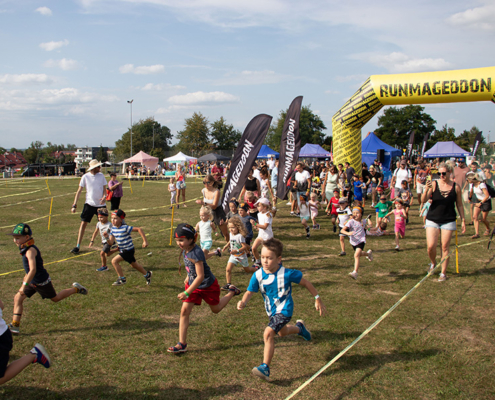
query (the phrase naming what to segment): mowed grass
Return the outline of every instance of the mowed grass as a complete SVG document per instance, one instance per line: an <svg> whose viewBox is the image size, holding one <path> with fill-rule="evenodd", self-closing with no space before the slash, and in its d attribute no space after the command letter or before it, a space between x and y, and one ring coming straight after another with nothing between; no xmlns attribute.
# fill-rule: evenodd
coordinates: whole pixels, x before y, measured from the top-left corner
<svg viewBox="0 0 495 400"><path fill-rule="evenodd" d="M281 201L274 223L274 235L285 243L284 266L301 270L317 289L329 313L321 318L315 310L312 296L303 288L294 285L295 310L293 321L303 318L314 337L310 343L297 336L277 338L270 383L251 376L250 370L263 361L263 331L268 321L260 294L255 295L246 310L236 311L237 297L217 316L204 304L193 311L188 339L188 352L180 357L167 353L166 348L178 342L178 326L181 303L176 297L183 289L185 271L178 272L178 247L169 245L171 216L166 182L132 182L134 194L125 183L122 207L128 214L127 224L144 228L148 235L149 247L142 250L140 235L134 235L138 261L153 272L152 284L147 287L142 276L124 263L128 284L123 287L111 287L117 276L114 269L100 274L94 270L100 266L100 255L87 247L96 219L86 232L81 257L74 257L69 251L75 245L84 196L80 199L77 215L69 214L78 179L49 179L49 185L54 198L50 232L47 217L30 223L56 290L67 288L76 280L89 288L89 296L74 295L56 305L36 295L25 303L20 335L14 338L11 362L23 355L37 342L44 344L52 357L54 367L47 370L38 365L31 366L15 379L0 387L0 399L280 399L288 396L357 337L425 276L428 260L425 247L425 232L414 204L401 253L394 252L393 237L369 238L366 249L372 248L376 257L372 264L363 258L358 282L348 278L353 264L352 247L346 242L347 257L338 257L339 242L328 217L320 216L321 231L312 231L311 239L307 241L298 218L290 217L288 207ZM459 274L455 274L455 258L451 258L448 281L442 284L433 276L416 290L386 319L299 394L296 399L491 399L495 396L494 363L495 359L494 266L495 251L486 249L487 241L459 249ZM44 179L6 184L0 181L0 233L10 233L6 226L48 215L51 200L47 199L5 207L9 204L50 197ZM23 271L0 276L0 297L5 304L4 320L11 322L14 295L21 286ZM0 274L22 269L22 260L9 235L0 239ZM199 219L199 206L192 202L175 212L174 224L188 222L195 225ZM226 256L209 262L221 285L225 283ZM245 291L251 276L236 269L232 282ZM197 198L203 185L188 179L187 199ZM473 230L470 226L466 235L459 235L459 244L470 243ZM25 196L5 196L43 189ZM214 246L222 246L224 242L217 237Z"/></svg>

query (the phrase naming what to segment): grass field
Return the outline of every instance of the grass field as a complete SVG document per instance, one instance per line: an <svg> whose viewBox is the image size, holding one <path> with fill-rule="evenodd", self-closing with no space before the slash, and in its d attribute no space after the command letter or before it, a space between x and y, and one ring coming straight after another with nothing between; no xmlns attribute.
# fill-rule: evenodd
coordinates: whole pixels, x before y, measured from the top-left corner
<svg viewBox="0 0 495 400"><path fill-rule="evenodd" d="M147 286L143 277L124 263L128 284L122 287L111 287L117 276L113 269L102 273L94 272L100 265L99 254L87 248L96 220L86 232L81 256L75 258L69 251L75 245L80 218L69 211L79 181L72 179L48 180L54 198L50 232L47 218L29 222L56 290L67 288L76 280L89 288L89 296L75 295L55 305L37 295L25 302L20 336L15 337L11 361L25 354L36 341L44 344L52 356L53 368L46 370L38 365L29 367L20 375L0 388L0 399L284 399L350 343L425 276L428 261L422 220L417 215L417 205L413 205L401 253L394 252L393 237L369 238L366 249L373 248L375 259L371 265L364 257L358 282L347 277L353 266L352 249L347 242L347 257L338 257L339 242L327 217L320 217L321 230L312 232L311 240L307 240L299 220L290 216L284 201L274 222L274 235L285 243L284 266L301 270L317 289L329 313L321 318L315 310L312 296L304 289L295 285L293 292L295 303L294 319L304 319L314 338L310 343L297 336L276 339L275 357L271 366L271 382L265 382L250 375L251 369L263 361L263 332L268 320L259 293L242 312L236 311L237 296L220 314L215 315L204 305L193 310L188 338L188 352L180 356L167 353L166 348L177 343L180 302L176 295L183 290L184 269L178 274L178 247L169 245L171 217L166 181L140 183L132 181L133 195L126 182L121 207L127 212L129 225L142 227L148 235L149 247L142 250L139 234L134 236L138 261L153 272L152 284ZM374 330L300 393L295 399L495 399L495 327L494 299L495 277L495 251L487 250L485 242L459 249L459 274L455 273L455 258L451 259L446 283L437 283L437 277L431 277ZM44 180L9 181L0 182L0 233L10 233L11 225L49 215L50 197ZM21 284L23 271L0 276L0 297L5 304L4 320L11 322L14 296ZM0 241L0 274L22 269L22 261L11 237L3 235ZM174 223L187 222L195 225L199 219L199 206L190 201L187 208L176 210ZM226 257L212 259L209 263L220 284L225 284ZM250 275L235 270L232 282L245 291ZM202 185L188 179L187 199L198 197ZM469 243L474 230L470 226L467 233L459 236L459 244ZM225 242L218 240L213 244L220 246ZM80 198L79 213L84 201Z"/></svg>

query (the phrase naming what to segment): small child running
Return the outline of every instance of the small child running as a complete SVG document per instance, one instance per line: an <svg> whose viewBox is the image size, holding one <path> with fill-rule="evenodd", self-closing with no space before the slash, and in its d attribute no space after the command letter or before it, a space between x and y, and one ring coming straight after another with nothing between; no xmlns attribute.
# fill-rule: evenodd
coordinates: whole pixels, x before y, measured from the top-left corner
<svg viewBox="0 0 495 400"><path fill-rule="evenodd" d="M200 247L196 245L197 234L194 228L188 224L182 223L177 226L174 235L177 245L181 251L179 257L183 256L185 266L187 275L184 281L185 286L185 290L177 295L178 299L183 302L180 315L179 330L179 342L174 346L167 348L168 352L177 354L187 352L187 334L189 323L190 315L195 305L201 305L203 299L209 305L212 312L216 314L220 312L230 301L234 296L238 295L242 292L233 285L230 286L229 291L224 297L220 299L220 287L217 280L211 271L207 263L203 252Z"/></svg>
<svg viewBox="0 0 495 400"><path fill-rule="evenodd" d="M371 262L373 259L372 250L370 249L365 254L364 249L366 242L365 226L372 223L367 218L364 222L362 219L364 209L361 207L353 207L352 214L352 218L350 218L346 225L342 230L342 233L349 236L350 242L355 251L354 256L355 263L354 264L354 270L348 274L353 279L357 280L358 276L358 270L360 266L360 258L364 256Z"/></svg>
<svg viewBox="0 0 495 400"><path fill-rule="evenodd" d="M237 265L242 267L246 273L251 273L255 272L260 268L256 267L250 267L247 255L249 251L249 247L246 243L245 238L247 231L239 216L235 216L228 220L228 228L230 232L230 243L227 243L221 251L225 251L230 245L230 255L226 269L226 285L220 288L227 291L230 289L232 272L233 268Z"/></svg>
<svg viewBox="0 0 495 400"><path fill-rule="evenodd" d="M147 285L151 284L152 271L147 271L135 260L135 250L132 239L131 234L134 230L139 233L143 240L142 248L146 248L148 244L146 237L142 228L130 226L122 223L126 215L124 211L120 209L113 211L111 216L112 228L110 233L104 233L104 235L107 239L108 243L112 245L117 242L119 250L119 254L112 259L112 263L118 275L118 279L111 285L116 286L121 286L127 283L126 278L120 265L120 261L126 261L135 269L143 274Z"/></svg>
<svg viewBox="0 0 495 400"><path fill-rule="evenodd" d="M93 246L96 235L100 233L103 248L100 253L101 260L102 266L95 271L101 272L108 270L107 263L107 257L114 253L118 251L118 249L111 249L111 246L107 243L107 239L104 235L105 232L109 233L111 231L112 225L108 220L108 210L105 208L99 208L97 212L98 220L96 227L91 239L89 246L90 248Z"/></svg>
<svg viewBox="0 0 495 400"><path fill-rule="evenodd" d="M395 250L400 252L399 239L405 238L406 222L407 214L405 212L402 199L398 199L394 202L396 208L388 213L386 216L387 217L393 213L395 217L395 243L396 245Z"/></svg>
<svg viewBox="0 0 495 400"><path fill-rule="evenodd" d="M341 253L339 253L339 256L346 256L345 247L345 239L344 241L345 235L342 231L349 219L352 214L352 212L348 206L348 201L346 197L344 197L339 199L339 207L337 211L338 217L337 221L339 225L339 238L341 249Z"/></svg>
<svg viewBox="0 0 495 400"><path fill-rule="evenodd" d="M292 297L292 283L298 284L306 288L315 299L315 307L322 317L327 310L313 285L307 280L303 278L303 274L298 270L290 269L283 267L282 262L283 243L279 240L272 238L263 242L262 255L262 268L252 275L248 288L242 299L237 305L238 310L244 309L254 293L260 291L264 299L266 311L269 318L269 323L263 334L265 344L263 360L262 364L252 369L252 374L268 381L270 374L270 366L274 353L275 336L277 335L281 337L294 334L300 335L307 341L311 340L311 334L305 325L303 320L297 320L295 325L287 325L292 318L294 305Z"/></svg>
<svg viewBox="0 0 495 400"><path fill-rule="evenodd" d="M168 208L172 209L174 207L173 206L177 204L177 209L178 208L180 207L177 203L176 198L177 190L176 186L175 179L174 177L171 177L169 182L170 182L168 186L168 191L169 191L171 196L170 201L171 206Z"/></svg>
<svg viewBox="0 0 495 400"><path fill-rule="evenodd" d="M388 213L392 210L393 203L390 201L388 201L386 195L382 194L381 194L379 199L381 200L376 204L376 226L380 226L379 225L382 221L384 222L388 222L387 218L385 218Z"/></svg>
<svg viewBox="0 0 495 400"><path fill-rule="evenodd" d="M423 228L426 228L426 216L432 203L432 199L430 198L427 202L423 203L419 213L419 215L423 217Z"/></svg>
<svg viewBox="0 0 495 400"><path fill-rule="evenodd" d="M207 260L215 255L219 257L221 256L221 249L219 248L212 252L208 251L211 249L213 241L212 238L212 231L216 231L216 226L212 219L212 211L211 207L207 205L203 205L200 209L200 221L196 225L195 229L200 235L200 244L203 251Z"/></svg>
<svg viewBox="0 0 495 400"><path fill-rule="evenodd" d="M29 353L9 364L10 352L13 347L13 342L12 333L3 319L3 314L4 304L0 299L0 385L4 384L16 376L31 364L38 363L49 369L51 365L51 361L46 349L42 345L37 343Z"/></svg>
<svg viewBox="0 0 495 400"><path fill-rule="evenodd" d="M313 226L311 227L314 229L320 229L320 225L316 223L316 218L318 215L318 211L321 207L320 203L317 199L317 194L313 191L310 195L310 199L308 203Z"/></svg>
<svg viewBox="0 0 495 400"><path fill-rule="evenodd" d="M310 239L310 229L308 223L310 219L310 211L307 202L307 197L305 194L301 194L300 197L300 202L299 206L300 210L300 217L301 223L305 229L306 233L306 239Z"/></svg>
<svg viewBox="0 0 495 400"><path fill-rule="evenodd" d="M23 312L23 303L26 298L31 298L35 293L39 293L43 299L47 298L56 303L76 293L87 295L88 291L85 287L75 281L72 288L62 290L57 294L51 281L51 279L44 265L40 250L35 246L31 228L27 224L19 223L14 228L10 235L13 236L14 243L19 247L25 273L21 286L14 298L14 307L13 320L9 327L13 334L19 334L21 317Z"/></svg>
<svg viewBox="0 0 495 400"><path fill-rule="evenodd" d="M409 216L409 211L410 207L413 203L414 198L409 187L408 181L404 179L401 183L401 188L397 193L397 198L401 199L403 202L403 206L406 216L406 224L409 223L408 214Z"/></svg>
<svg viewBox="0 0 495 400"><path fill-rule="evenodd" d="M234 216L238 215L238 210L239 204L237 200L238 199L232 198L229 202L229 211L226 216L228 220Z"/></svg>
<svg viewBox="0 0 495 400"><path fill-rule="evenodd" d="M327 206L326 211L327 215L330 215L333 226L333 232L335 233L337 230L337 225L338 213L337 211L339 207L340 194L340 190L336 188L333 192L333 196L330 200Z"/></svg>
<svg viewBox="0 0 495 400"><path fill-rule="evenodd" d="M239 216L245 227L247 232L245 239L245 241L248 246L248 257L250 252L251 246L251 242L254 235L253 232L253 224L257 224L257 220L252 217L248 214L249 206L245 203L241 203L238 210ZM255 260L253 256L253 263Z"/></svg>
<svg viewBox="0 0 495 400"><path fill-rule="evenodd" d="M256 203L258 210L258 225L255 225L255 228L259 230L258 236L253 243L252 250L255 261L253 267L261 267L261 262L260 255L258 251L258 247L262 245L263 241L267 240L273 237L272 224L273 219L271 213L269 212L270 208L270 203L268 199L264 198L260 198ZM309 212L308 215L309 218Z"/></svg>

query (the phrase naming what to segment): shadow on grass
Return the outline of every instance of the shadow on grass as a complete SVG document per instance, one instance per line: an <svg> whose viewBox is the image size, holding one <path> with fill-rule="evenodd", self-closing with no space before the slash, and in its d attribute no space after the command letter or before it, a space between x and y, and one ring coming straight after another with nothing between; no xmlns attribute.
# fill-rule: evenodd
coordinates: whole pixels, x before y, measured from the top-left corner
<svg viewBox="0 0 495 400"><path fill-rule="evenodd" d="M216 387L208 387L201 390L172 386L164 388L152 387L144 389L140 391L122 391L116 386L104 385L79 388L74 390L60 391L36 388L34 387L24 387L21 393L16 386L8 387L1 387L0 394L3 391L2 399L35 399L39 400L46 399L117 399L121 400L126 399L164 399L168 400L199 399L208 399L214 397L219 398L237 393L245 390L242 385L224 385Z"/></svg>

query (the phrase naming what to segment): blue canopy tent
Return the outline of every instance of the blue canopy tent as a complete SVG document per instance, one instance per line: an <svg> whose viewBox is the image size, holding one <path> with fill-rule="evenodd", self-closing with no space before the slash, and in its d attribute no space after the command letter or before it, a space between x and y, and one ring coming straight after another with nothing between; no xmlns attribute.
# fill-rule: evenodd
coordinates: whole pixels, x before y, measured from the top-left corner
<svg viewBox="0 0 495 400"><path fill-rule="evenodd" d="M299 158L326 158L330 157L330 152L326 150L319 145L315 144L311 144L307 143L301 149L299 154Z"/></svg>
<svg viewBox="0 0 495 400"><path fill-rule="evenodd" d="M279 153L273 150L269 147L266 145L262 145L257 157L259 159L267 159L271 157L269 156L274 156L277 160L279 157Z"/></svg>
<svg viewBox="0 0 495 400"><path fill-rule="evenodd" d="M377 157L377 150L382 149L384 150L384 162L382 163L382 167L385 172L390 171L391 162L393 157L396 157L402 155L402 151L391 146L382 141L371 131L366 138L362 142L362 161L365 162L369 167Z"/></svg>
<svg viewBox="0 0 495 400"><path fill-rule="evenodd" d="M430 149L424 153L424 158L428 158L457 157L464 157L472 155L470 152L463 149L457 145L452 141L448 141L446 142L438 142Z"/></svg>

